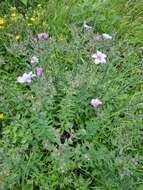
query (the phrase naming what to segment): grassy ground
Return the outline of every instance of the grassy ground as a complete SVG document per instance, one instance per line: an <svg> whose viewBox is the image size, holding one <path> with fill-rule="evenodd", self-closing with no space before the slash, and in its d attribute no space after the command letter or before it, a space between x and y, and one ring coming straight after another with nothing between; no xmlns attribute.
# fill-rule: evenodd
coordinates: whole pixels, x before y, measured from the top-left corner
<svg viewBox="0 0 143 190"><path fill-rule="evenodd" d="M1 127L0 136L0 190L85 190L89 189L94 190L143 190L143 151L142 147L143 117L143 85L142 60L143 30L142 20L143 16L142 11L143 2L138 0L131 1L123 0L71 0L67 1L63 0L57 0L41 1L39 6L38 1L30 1L27 6L17 1L13 4L5 0L0 3L0 18L4 20L4 24L0 24L0 120ZM21 84L17 83L17 77L26 72L34 71L37 66L43 68L45 74L41 77L35 77L31 84ZM107 64L94 65L91 57L98 49L107 55ZM48 32L49 36L48 40L35 42L31 37L41 32ZM94 37L98 34L106 33L110 34L113 38L107 41L96 41ZM98 98L102 101L102 105L95 109L91 107L90 103L93 98ZM92 32L85 32L82 25L85 20L92 28ZM40 59L38 64L30 64L30 60L32 56L36 56ZM16 9L10 8L16 6Z"/></svg>

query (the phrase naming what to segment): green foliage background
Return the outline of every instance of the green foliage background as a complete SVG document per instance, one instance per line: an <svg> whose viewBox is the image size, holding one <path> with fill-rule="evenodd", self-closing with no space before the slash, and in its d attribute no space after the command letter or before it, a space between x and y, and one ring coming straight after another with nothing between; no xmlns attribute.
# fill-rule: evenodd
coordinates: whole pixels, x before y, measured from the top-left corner
<svg viewBox="0 0 143 190"><path fill-rule="evenodd" d="M129 1L125 0L68 0L55 0L41 1L41 10L38 6L39 0L26 3L18 1L4 1L0 2L0 16L5 18L9 24L0 32L0 112L4 113L4 119L2 122L0 142L0 190L75 190L84 190L88 189L103 190L143 190L143 172L142 168L143 160L142 140L143 100L142 49L143 42L142 7L143 5L142 0ZM30 86L22 85L16 83L16 78L24 72L35 69L28 62L33 55L39 56L40 60L40 64L44 69L44 77L34 80ZM107 54L109 62L105 65L96 65L92 64L91 55L98 49ZM48 31L50 36L48 41L43 41L38 43L34 43L30 40L31 34L36 34L44 31ZM93 39L96 33L109 33L113 36L113 40L109 42L97 42ZM29 29L26 24L26 16L31 17L34 10L40 13L40 17L36 23ZM15 5L18 13L18 19L14 29L10 22L9 15L10 7ZM98 97L103 101L103 105L95 110L90 107L90 99ZM93 28L93 32L84 34L82 26L85 19ZM14 37L15 32L21 34L22 40L16 41Z"/></svg>

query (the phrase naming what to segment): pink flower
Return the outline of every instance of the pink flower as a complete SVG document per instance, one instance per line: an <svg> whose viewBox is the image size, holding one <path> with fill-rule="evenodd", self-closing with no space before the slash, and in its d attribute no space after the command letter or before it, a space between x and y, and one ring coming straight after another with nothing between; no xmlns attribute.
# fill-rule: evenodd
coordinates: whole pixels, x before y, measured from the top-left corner
<svg viewBox="0 0 143 190"><path fill-rule="evenodd" d="M102 103L97 97L96 99L92 99L91 102L91 106L94 108L96 108L100 105L102 105Z"/></svg>
<svg viewBox="0 0 143 190"><path fill-rule="evenodd" d="M21 76L17 77L17 82L20 83L31 83L32 82L32 78L34 75L33 76L32 72L28 73L29 74L25 73Z"/></svg>
<svg viewBox="0 0 143 190"><path fill-rule="evenodd" d="M94 60L95 65L96 64L99 64L102 63L100 64L104 63L102 64L106 63L106 56L107 58L106 54L103 53L99 51L97 51L96 54L93 54L92 57Z"/></svg>
<svg viewBox="0 0 143 190"><path fill-rule="evenodd" d="M104 40L111 40L112 38L113 37L108 34L104 33L103 32L102 36Z"/></svg>
<svg viewBox="0 0 143 190"><path fill-rule="evenodd" d="M43 68L39 67L37 67L35 73L36 71L36 76L41 77L43 76Z"/></svg>
<svg viewBox="0 0 143 190"><path fill-rule="evenodd" d="M46 32L42 33L39 33L37 36L38 40L47 40L48 38L48 33Z"/></svg>
<svg viewBox="0 0 143 190"><path fill-rule="evenodd" d="M32 64L40 62L39 61L39 59L35 56L34 55L31 59L30 63Z"/></svg>
<svg viewBox="0 0 143 190"><path fill-rule="evenodd" d="M86 24L85 20L83 26L83 27L86 32L90 32L92 29L92 27Z"/></svg>

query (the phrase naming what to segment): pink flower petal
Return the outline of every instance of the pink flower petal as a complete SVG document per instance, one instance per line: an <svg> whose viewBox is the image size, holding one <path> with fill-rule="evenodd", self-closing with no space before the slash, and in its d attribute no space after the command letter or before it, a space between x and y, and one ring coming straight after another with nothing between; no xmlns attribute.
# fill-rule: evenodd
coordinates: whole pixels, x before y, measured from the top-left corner
<svg viewBox="0 0 143 190"><path fill-rule="evenodd" d="M46 32L42 33L39 33L37 36L39 41L40 40L47 40L48 38L48 33Z"/></svg>
<svg viewBox="0 0 143 190"><path fill-rule="evenodd" d="M17 80L18 83L31 83L32 81L32 72L28 73L29 74L25 73L21 76L18 77Z"/></svg>
<svg viewBox="0 0 143 190"><path fill-rule="evenodd" d="M91 102L91 106L94 108L96 108L100 105L102 105L102 101L97 98L96 99L92 99Z"/></svg>
<svg viewBox="0 0 143 190"><path fill-rule="evenodd" d="M96 64L101 64L99 63L103 64L106 63L106 56L107 58L106 54L103 53L97 50L96 54L93 54L92 57L94 60L95 65Z"/></svg>
<svg viewBox="0 0 143 190"><path fill-rule="evenodd" d="M41 77L43 76L43 71L44 73L43 68L39 67L37 67L35 72L36 74L36 76Z"/></svg>

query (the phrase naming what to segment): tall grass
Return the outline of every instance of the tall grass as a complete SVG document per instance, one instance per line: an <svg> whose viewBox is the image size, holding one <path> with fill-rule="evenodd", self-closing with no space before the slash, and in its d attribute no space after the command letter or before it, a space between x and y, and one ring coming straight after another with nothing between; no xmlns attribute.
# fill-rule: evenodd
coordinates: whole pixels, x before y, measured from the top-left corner
<svg viewBox="0 0 143 190"><path fill-rule="evenodd" d="M143 23L142 25L143 17L143 1L141 0L140 1L136 0L132 1L122 0L117 1L115 0L111 0L113 9L115 10L117 14L121 16L121 18L117 28L118 29L118 33L120 37L127 36L131 43L141 47L143 46L143 40L140 39L143 39L143 32L142 34L143 28Z"/></svg>

